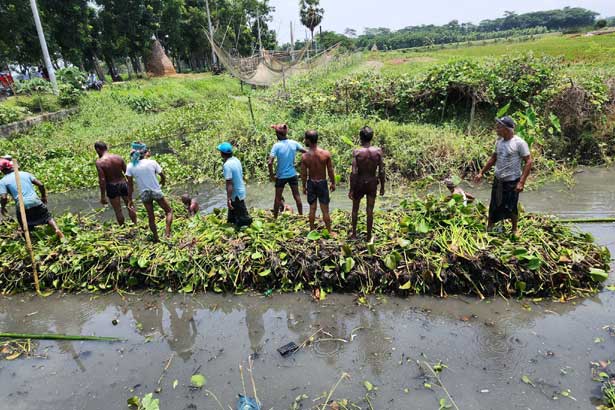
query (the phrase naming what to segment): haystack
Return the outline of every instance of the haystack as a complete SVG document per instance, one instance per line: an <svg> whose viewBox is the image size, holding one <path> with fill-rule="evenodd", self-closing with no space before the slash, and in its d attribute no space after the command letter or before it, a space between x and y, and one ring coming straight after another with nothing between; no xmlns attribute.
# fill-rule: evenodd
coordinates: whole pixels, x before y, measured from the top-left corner
<svg viewBox="0 0 615 410"><path fill-rule="evenodd" d="M152 52L146 66L149 73L154 76L164 76L173 75L177 73L171 61L166 54L163 48L158 40L155 40L152 47Z"/></svg>

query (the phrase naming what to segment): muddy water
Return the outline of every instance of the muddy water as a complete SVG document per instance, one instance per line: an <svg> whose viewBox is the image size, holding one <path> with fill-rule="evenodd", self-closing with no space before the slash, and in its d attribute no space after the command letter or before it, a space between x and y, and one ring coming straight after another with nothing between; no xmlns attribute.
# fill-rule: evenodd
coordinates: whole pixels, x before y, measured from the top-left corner
<svg viewBox="0 0 615 410"><path fill-rule="evenodd" d="M207 376L207 386L227 408L242 390L238 365L256 352L254 375L263 408L288 409L299 394L309 395L302 408L312 408L314 400L331 387L344 371L352 378L341 383L333 398L349 398L366 410L364 380L379 388L372 397L373 409L437 409L444 394L432 380L433 390L425 389L425 375L416 364L416 359L447 364L441 378L460 409L592 409L599 394L599 385L591 380L590 361L615 359L615 339L602 327L615 324L615 292L605 291L597 296L564 304L456 298L445 300L427 297L398 298L370 298L371 307L359 306L352 295L328 296L324 302L314 303L308 295L243 296L147 294L119 296L54 295L46 299L25 295L0 298L0 331L49 332L123 337L127 341L112 344L87 342L41 342L36 352L47 357L0 362L0 409L123 409L129 396L153 392L169 357L174 357L160 385L161 409L216 409L216 403L203 392L189 389L190 377L195 371ZM591 170L577 175L578 184L572 192L554 183L523 196L527 209L569 216L615 216L613 170ZM342 341L327 341L305 348L289 358L282 358L275 349L291 341L299 344L321 328ZM580 226L615 253L615 227L609 224ZM225 199L222 192L202 195L205 210L218 206ZM253 204L268 206L269 191L253 189ZM520 381L525 374L535 383L535 388ZM569 388L574 400L557 394ZM95 193L91 199L83 199L84 206L94 206ZM479 197L486 198L486 190L477 190ZM341 193L334 197L345 207Z"/></svg>

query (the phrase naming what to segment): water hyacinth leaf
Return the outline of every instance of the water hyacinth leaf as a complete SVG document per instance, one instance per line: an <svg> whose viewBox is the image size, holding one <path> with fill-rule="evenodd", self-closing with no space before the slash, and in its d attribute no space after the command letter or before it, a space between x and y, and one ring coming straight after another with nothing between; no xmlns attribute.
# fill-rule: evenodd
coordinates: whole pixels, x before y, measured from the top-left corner
<svg viewBox="0 0 615 410"><path fill-rule="evenodd" d="M139 256L137 263L139 267L139 268L144 269L149 265L149 258L146 256L141 256L140 258Z"/></svg>
<svg viewBox="0 0 615 410"><path fill-rule="evenodd" d="M349 257L345 259L344 266L344 272L347 273L348 273L354 268L355 264L355 260L352 258Z"/></svg>
<svg viewBox="0 0 615 410"><path fill-rule="evenodd" d="M140 405L140 400L138 396L132 396L127 400L127 404L130 406L133 406L138 408Z"/></svg>
<svg viewBox="0 0 615 410"><path fill-rule="evenodd" d="M399 287L400 290L407 290L411 289L412 285L411 281L407 281L407 282Z"/></svg>
<svg viewBox="0 0 615 410"><path fill-rule="evenodd" d="M520 292L522 293L525 292L527 285L527 283L523 281L517 281L515 284L516 289Z"/></svg>
<svg viewBox="0 0 615 410"><path fill-rule="evenodd" d="M263 258L263 254L259 252L255 252L251 254L251 259L256 260Z"/></svg>
<svg viewBox="0 0 615 410"><path fill-rule="evenodd" d="M418 233L424 233L422 234L428 233L431 229L429 225L425 219L421 219L420 221L415 224L415 231Z"/></svg>
<svg viewBox="0 0 615 410"><path fill-rule="evenodd" d="M344 257L348 257L352 256L352 251L349 245L348 244L344 244L343 246L342 244L342 252Z"/></svg>
<svg viewBox="0 0 615 410"><path fill-rule="evenodd" d="M408 248L411 244L412 243L408 240L403 238L398 238L398 245L402 248Z"/></svg>
<svg viewBox="0 0 615 410"><path fill-rule="evenodd" d="M154 399L152 393L149 393L144 396L142 400L142 404L143 410L159 410L159 399Z"/></svg>
<svg viewBox="0 0 615 410"><path fill-rule="evenodd" d="M316 231L312 231L308 234L307 238L312 241L316 241L321 239L321 235L320 232Z"/></svg>
<svg viewBox="0 0 615 410"><path fill-rule="evenodd" d="M193 285L194 284L190 283L189 284L183 287L180 291L182 293L192 293L193 291Z"/></svg>
<svg viewBox="0 0 615 410"><path fill-rule="evenodd" d="M194 374L191 378L191 386L195 388L201 388L205 385L206 381L206 378L201 374Z"/></svg>
<svg viewBox="0 0 615 410"><path fill-rule="evenodd" d="M394 251L385 257L384 262L386 267L391 270L395 270L398 266L401 260L401 256L398 252Z"/></svg>
<svg viewBox="0 0 615 410"><path fill-rule="evenodd" d="M603 282L608 279L608 273L604 270L603 269L591 268L590 271L590 275L592 279L596 282Z"/></svg>
<svg viewBox="0 0 615 410"><path fill-rule="evenodd" d="M535 271L539 270L542 264L541 260L540 259L536 257L531 257L533 258L528 259L528 268L531 270Z"/></svg>
<svg viewBox="0 0 615 410"><path fill-rule="evenodd" d="M266 270L261 272L260 271L258 275L262 277L266 277L266 276L270 275L271 271L272 270L268 269Z"/></svg>
<svg viewBox="0 0 615 410"><path fill-rule="evenodd" d="M535 387L535 385L532 381L527 375L523 375L521 378L521 379L524 383L533 386L531 387Z"/></svg>
<svg viewBox="0 0 615 410"><path fill-rule="evenodd" d="M373 384L367 380L363 382L363 384L365 388L368 392L371 392L374 388Z"/></svg>

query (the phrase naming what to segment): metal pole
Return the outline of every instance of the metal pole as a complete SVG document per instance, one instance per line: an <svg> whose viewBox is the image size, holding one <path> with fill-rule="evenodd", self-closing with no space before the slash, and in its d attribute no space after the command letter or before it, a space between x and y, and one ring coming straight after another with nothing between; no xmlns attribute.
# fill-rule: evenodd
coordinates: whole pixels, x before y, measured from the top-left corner
<svg viewBox="0 0 615 410"><path fill-rule="evenodd" d="M209 34L210 36L211 42L213 43L214 40L213 35L212 25L210 11L209 4L208 0L205 0L208 19ZM217 57L215 53L215 51L212 44L212 60L212 61L215 66L217 63Z"/></svg>
<svg viewBox="0 0 615 410"><path fill-rule="evenodd" d="M58 88L55 75L55 72L52 65L47 45L39 15L37 7L36 0L30 0L33 15L39 39L45 63L47 68L50 81L51 82L54 94L58 95Z"/></svg>
<svg viewBox="0 0 615 410"><path fill-rule="evenodd" d="M259 47L260 55L262 58L263 54L263 50L261 36L260 18L260 14L257 14L257 19L258 37Z"/></svg>

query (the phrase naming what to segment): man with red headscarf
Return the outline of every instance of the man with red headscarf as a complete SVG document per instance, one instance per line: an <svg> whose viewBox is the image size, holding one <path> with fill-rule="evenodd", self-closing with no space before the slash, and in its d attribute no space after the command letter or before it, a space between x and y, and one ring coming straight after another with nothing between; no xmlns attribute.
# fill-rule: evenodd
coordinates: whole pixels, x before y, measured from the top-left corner
<svg viewBox="0 0 615 410"><path fill-rule="evenodd" d="M65 238L62 232L61 232L46 206L47 200L46 190L43 184L35 178L31 173L21 171L20 178L23 201L25 206L26 220L29 230L37 226L46 224L52 227L59 239ZM2 158L0 161L0 171L5 175L0 181L0 204L2 215L6 217L7 213L6 207L9 193L15 202L17 211L16 214L18 221L23 229L23 224L19 207L18 191L16 180L16 175L14 171L12 162L8 159ZM36 194L34 186L38 187L41 197Z"/></svg>
<svg viewBox="0 0 615 410"><path fill-rule="evenodd" d="M287 138L289 130L287 124L279 124L270 126L275 130L278 142L274 144L269 157L268 166L271 181L275 183L275 197L273 210L274 218L277 218L283 194L286 184L290 186L297 208L299 215L303 215L303 210L301 198L299 191L299 186L297 174L295 167L295 159L297 152L303 153L308 152L296 141ZM276 173L273 172L273 165L275 160L277 160L277 166Z"/></svg>

